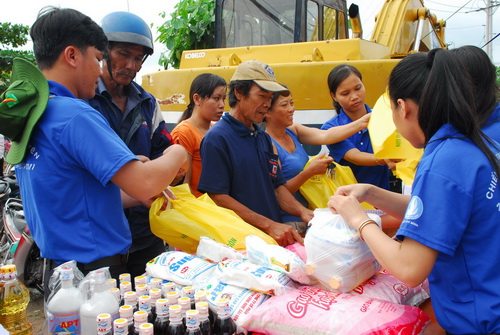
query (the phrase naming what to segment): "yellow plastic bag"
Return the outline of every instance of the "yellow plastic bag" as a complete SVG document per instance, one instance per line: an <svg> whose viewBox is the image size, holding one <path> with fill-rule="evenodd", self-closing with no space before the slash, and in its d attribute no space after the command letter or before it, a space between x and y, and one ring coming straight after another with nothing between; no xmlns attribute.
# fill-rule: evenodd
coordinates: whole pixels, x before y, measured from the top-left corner
<svg viewBox="0 0 500 335"><path fill-rule="evenodd" d="M308 179L299 189L300 192L308 202L309 208L313 210L317 208L326 208L330 197L334 194L338 187L345 185L356 184L357 181L350 167L341 165L335 162L332 163L336 166L332 169L329 169L326 174L320 175L315 175ZM366 209L374 209L374 207L367 203L361 203L362 207ZM306 169L310 162L316 157L311 157L303 169Z"/></svg>
<svg viewBox="0 0 500 335"><path fill-rule="evenodd" d="M205 236L236 249L246 249L245 241L246 235L255 235L260 237L268 243L277 245L276 241L268 235L242 220L234 211L218 206L206 194L197 199L189 190L189 184L182 184L171 189L177 199L169 199L169 204L165 210L161 210L165 197L160 197L154 201L149 211L150 224L152 232L172 246L189 253L195 253L201 236Z"/></svg>
<svg viewBox="0 0 500 335"><path fill-rule="evenodd" d="M423 150L415 148L398 132L392 118L392 110L391 110L389 97L387 92L380 96L372 110L371 117L368 126L369 135L375 156L380 159L412 159L420 157Z"/></svg>

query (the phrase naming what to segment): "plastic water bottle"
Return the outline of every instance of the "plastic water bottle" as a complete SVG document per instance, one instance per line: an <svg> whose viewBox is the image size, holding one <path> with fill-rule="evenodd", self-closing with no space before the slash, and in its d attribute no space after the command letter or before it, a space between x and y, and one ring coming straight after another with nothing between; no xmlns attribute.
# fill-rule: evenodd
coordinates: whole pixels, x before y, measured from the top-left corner
<svg viewBox="0 0 500 335"><path fill-rule="evenodd" d="M217 310L217 316L214 325L214 335L231 335L235 334L237 329L236 325L230 316L229 301L230 300L221 298L216 300Z"/></svg>
<svg viewBox="0 0 500 335"><path fill-rule="evenodd" d="M97 323L96 319L98 314L107 313L111 315L113 320L118 317L119 309L118 303L112 293L107 290L107 287L105 274L105 270L96 270L89 274L90 279L85 282L82 286L89 285L90 287L90 282L93 281L94 290L91 292L90 299L84 301L80 308L81 330L82 335L86 335L95 334L95 330L97 329Z"/></svg>
<svg viewBox="0 0 500 335"><path fill-rule="evenodd" d="M140 310L147 312L148 315L147 320L148 323L152 323L154 322L152 313L151 312L151 300L150 296L146 295L144 295L139 297L139 310L142 311Z"/></svg>
<svg viewBox="0 0 500 335"><path fill-rule="evenodd" d="M32 326L26 316L26 310L29 303L30 297L28 289L17 278L17 271L15 265L5 265L0 268L0 272L3 276L3 294L0 298L0 324L12 335L32 335Z"/></svg>
<svg viewBox="0 0 500 335"><path fill-rule="evenodd" d="M154 331L155 335L166 335L169 323L169 307L168 300L166 299L158 299L156 302L156 312L157 314L156 319L154 323Z"/></svg>
<svg viewBox="0 0 500 335"><path fill-rule="evenodd" d="M202 335L201 328L200 330L199 323L199 312L196 310L190 310L186 312L186 328L185 335Z"/></svg>
<svg viewBox="0 0 500 335"><path fill-rule="evenodd" d="M182 313L181 306L179 305L171 305L169 308L169 319L170 321L167 332L167 335L184 335L186 327L184 325L182 321Z"/></svg>
<svg viewBox="0 0 500 335"><path fill-rule="evenodd" d="M134 313L134 334L139 335L140 333L140 326L145 323L147 323L147 316L148 318L147 312L143 311L138 311Z"/></svg>
<svg viewBox="0 0 500 335"><path fill-rule="evenodd" d="M50 334L80 334L80 310L83 300L80 290L74 286L73 282L74 276L73 269L69 267L65 267L61 269L60 274L61 287L52 297L47 304L47 310Z"/></svg>
<svg viewBox="0 0 500 335"><path fill-rule="evenodd" d="M128 323L127 319L121 318L119 318L113 321L113 325L114 335L127 335L129 334L128 327Z"/></svg>
<svg viewBox="0 0 500 335"><path fill-rule="evenodd" d="M128 330L128 334L133 335L135 330L134 325L134 321L133 316L134 310L132 306L128 305L124 305L119 308L120 319L121 318L127 320Z"/></svg>
<svg viewBox="0 0 500 335"><path fill-rule="evenodd" d="M213 329L212 324L209 318L209 310L208 303L205 301L201 301L196 303L196 309L199 313L199 318L200 328L203 335L213 335Z"/></svg>
<svg viewBox="0 0 500 335"><path fill-rule="evenodd" d="M107 313L101 313L103 314L99 314L96 318L97 326L97 335L112 335L112 324L111 315Z"/></svg>

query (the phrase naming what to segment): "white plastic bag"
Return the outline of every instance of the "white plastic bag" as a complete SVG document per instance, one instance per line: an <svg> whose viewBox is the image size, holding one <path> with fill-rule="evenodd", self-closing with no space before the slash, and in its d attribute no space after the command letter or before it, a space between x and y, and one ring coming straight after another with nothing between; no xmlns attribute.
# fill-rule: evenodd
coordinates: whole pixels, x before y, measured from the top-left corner
<svg viewBox="0 0 500 335"><path fill-rule="evenodd" d="M247 247L247 256L250 261L254 263L286 274L293 280L299 283L307 285L315 283L315 279L307 274L305 268L305 264L300 257L293 252L280 246L269 244L257 236L253 235L248 235L245 240L245 243Z"/></svg>
<svg viewBox="0 0 500 335"><path fill-rule="evenodd" d="M217 263L222 261L233 260L243 260L244 258L243 254L231 247L204 236L201 236L199 242L196 253L197 256L206 260Z"/></svg>
<svg viewBox="0 0 500 335"><path fill-rule="evenodd" d="M306 270L309 275L313 275L322 285L326 289L347 292L364 282L380 270L380 266L373 255L366 243L360 240L358 232L349 226L340 215L334 214L328 209L316 209L314 212L314 217L311 221L311 226L305 238L305 243L307 258ZM380 217L374 214L368 213L368 216L372 219L380 226L381 222Z"/></svg>

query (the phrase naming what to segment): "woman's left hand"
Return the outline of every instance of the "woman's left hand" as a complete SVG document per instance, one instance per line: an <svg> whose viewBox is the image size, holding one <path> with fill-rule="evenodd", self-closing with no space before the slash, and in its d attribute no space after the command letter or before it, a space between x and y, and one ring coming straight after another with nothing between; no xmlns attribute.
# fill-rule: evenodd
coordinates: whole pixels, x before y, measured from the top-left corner
<svg viewBox="0 0 500 335"><path fill-rule="evenodd" d="M354 228L357 229L362 222L369 218L357 199L353 196L335 195L330 197L328 204L328 208L335 214L340 214L349 225Z"/></svg>

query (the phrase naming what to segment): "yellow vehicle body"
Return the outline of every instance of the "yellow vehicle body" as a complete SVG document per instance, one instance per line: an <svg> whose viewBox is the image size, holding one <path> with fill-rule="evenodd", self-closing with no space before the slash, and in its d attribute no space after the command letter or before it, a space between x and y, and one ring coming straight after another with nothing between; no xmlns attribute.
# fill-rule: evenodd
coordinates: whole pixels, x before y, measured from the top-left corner
<svg viewBox="0 0 500 335"><path fill-rule="evenodd" d="M160 101L163 113L170 130L176 123L189 102L189 91L192 80L199 74L208 72L217 74L229 81L237 65L243 61L257 58L273 67L278 82L287 85L292 93L296 109L294 120L303 124L319 126L335 115L327 83L327 76L335 66L345 63L351 64L361 71L366 89L366 104L373 106L378 98L385 91L389 74L400 58L414 51L425 51L437 46L446 47L443 40L444 32L444 24L437 21L425 8L421 0L386 0L379 15L370 41L358 38L350 39L325 40L267 45L258 45L186 51L183 52L179 69L161 71L143 76L142 86ZM417 35L422 37L416 41ZM330 23L325 21L325 27Z"/></svg>

